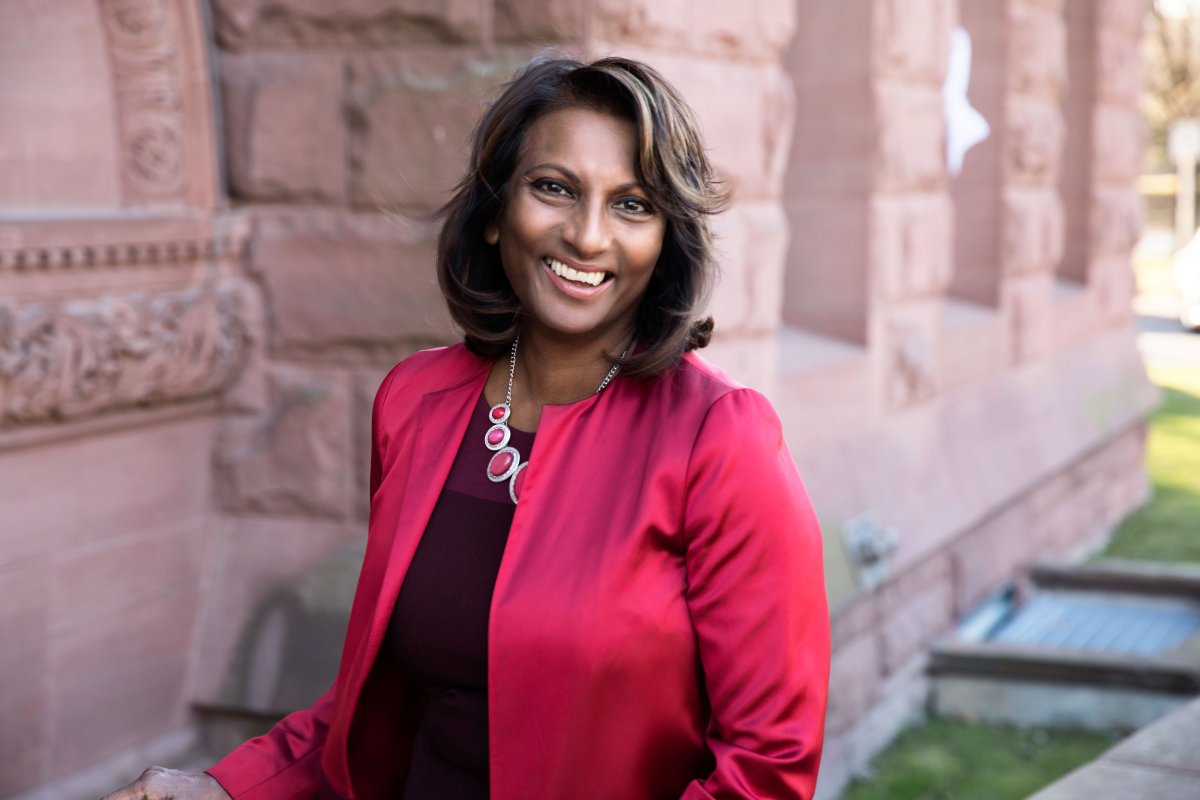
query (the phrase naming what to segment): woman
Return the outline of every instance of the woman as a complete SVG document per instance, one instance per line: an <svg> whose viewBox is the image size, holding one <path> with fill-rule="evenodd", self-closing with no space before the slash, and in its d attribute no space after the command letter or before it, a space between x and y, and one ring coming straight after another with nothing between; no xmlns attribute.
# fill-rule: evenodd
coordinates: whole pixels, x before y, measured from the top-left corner
<svg viewBox="0 0 1200 800"><path fill-rule="evenodd" d="M411 356L387 375L375 399L368 545L335 686L311 708L286 717L272 731L239 747L202 776L153 769L109 800L176 798L498 798L808 798L813 793L821 749L829 650L819 529L769 403L689 352L706 343L713 322L695 316L716 266L707 219L720 202L697 122L679 96L657 73L637 62L611 57L586 66L571 60L537 60L520 71L477 127L468 173L448 205L438 253L439 281L466 343Z"/></svg>

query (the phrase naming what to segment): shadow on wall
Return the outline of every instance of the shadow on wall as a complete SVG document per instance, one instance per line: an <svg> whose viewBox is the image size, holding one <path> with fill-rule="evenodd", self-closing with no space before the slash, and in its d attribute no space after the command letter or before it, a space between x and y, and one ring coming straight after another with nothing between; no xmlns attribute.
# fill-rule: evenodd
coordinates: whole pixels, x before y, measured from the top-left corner
<svg viewBox="0 0 1200 800"><path fill-rule="evenodd" d="M266 593L241 632L217 702L196 704L202 721L205 748L213 753L224 753L249 738L263 733L286 714L310 706L328 689L336 676L354 593L365 552L365 542L356 542L343 546L298 579L283 581Z"/></svg>

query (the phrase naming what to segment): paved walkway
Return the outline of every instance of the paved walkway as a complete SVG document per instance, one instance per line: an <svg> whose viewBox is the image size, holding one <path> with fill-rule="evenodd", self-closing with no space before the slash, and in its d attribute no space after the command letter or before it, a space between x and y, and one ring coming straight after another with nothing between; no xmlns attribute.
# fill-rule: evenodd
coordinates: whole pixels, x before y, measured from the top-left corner
<svg viewBox="0 0 1200 800"><path fill-rule="evenodd" d="M1112 748L1095 761L1079 768L1045 789L1032 796L1029 800L1106 800L1120 798L1124 800L1200 800L1200 698L1179 710L1135 733Z"/></svg>

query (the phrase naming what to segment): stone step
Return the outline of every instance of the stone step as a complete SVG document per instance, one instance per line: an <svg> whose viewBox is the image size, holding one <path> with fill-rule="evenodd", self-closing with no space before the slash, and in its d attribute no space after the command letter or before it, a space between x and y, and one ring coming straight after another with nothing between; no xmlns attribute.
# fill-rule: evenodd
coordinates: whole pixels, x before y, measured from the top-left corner
<svg viewBox="0 0 1200 800"><path fill-rule="evenodd" d="M995 598L970 617L956 634L935 644L930 657L931 710L938 715L1000 723L1105 729L1132 729L1144 726L1200 694L1200 568L1128 562L1110 562L1077 566L1037 565L1030 570L1030 589L1021 597L1011 590Z"/></svg>

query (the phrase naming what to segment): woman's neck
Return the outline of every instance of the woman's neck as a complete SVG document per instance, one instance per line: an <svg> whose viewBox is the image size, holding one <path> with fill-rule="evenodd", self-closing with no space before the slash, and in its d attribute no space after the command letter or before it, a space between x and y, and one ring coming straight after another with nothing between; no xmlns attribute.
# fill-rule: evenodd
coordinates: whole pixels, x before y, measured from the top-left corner
<svg viewBox="0 0 1200 800"><path fill-rule="evenodd" d="M621 352L629 343L628 339L611 345L602 339L576 343L538 335L535 331L526 330L521 333L512 391L512 417L516 428L535 431L543 405L569 403L586 398L595 392L613 366L606 355ZM503 357L497 360L488 382L487 394L491 403L503 400L507 385L509 360Z"/></svg>
<svg viewBox="0 0 1200 800"><path fill-rule="evenodd" d="M578 347L564 346L561 342L549 341L524 333L521 338L514 382L514 394L518 387L538 404L570 403L592 395L613 366L607 355L614 350L620 352L621 344L611 348L600 342Z"/></svg>

